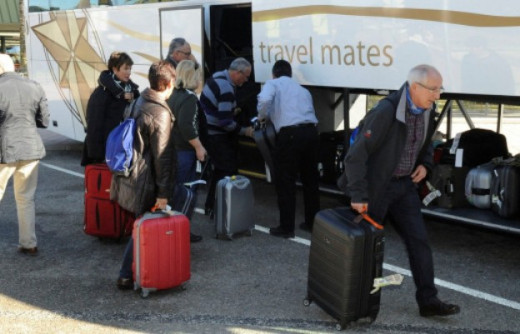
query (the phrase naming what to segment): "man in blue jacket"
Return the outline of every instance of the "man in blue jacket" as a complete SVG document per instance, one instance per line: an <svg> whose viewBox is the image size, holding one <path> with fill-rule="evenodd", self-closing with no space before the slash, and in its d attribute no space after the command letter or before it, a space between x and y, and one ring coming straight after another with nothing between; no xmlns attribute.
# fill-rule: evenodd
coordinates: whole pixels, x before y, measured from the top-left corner
<svg viewBox="0 0 520 334"><path fill-rule="evenodd" d="M347 194L351 199L351 207L358 212L368 212L371 217L377 221L383 222L385 218L389 218L405 243L416 288L416 298L421 316L446 316L461 312L459 306L442 302L437 297L437 290L434 284L434 269L431 249L428 240L416 184L425 178L433 163L431 140L435 126L434 116L436 107L435 102L443 91L441 74L434 67L427 65L418 65L409 72L407 82L398 90L380 101L366 116L360 125L359 132L345 159L345 173L347 180Z"/></svg>
<svg viewBox="0 0 520 334"><path fill-rule="evenodd" d="M41 86L36 82L23 77L14 72L15 68L12 59L7 54L0 54L0 201L2 200L9 178L14 175L13 185L15 194L19 227L19 252L30 255L36 255L38 251L35 227L35 205L34 198L37 185L39 160L45 156L45 148L36 127L47 128L49 121L49 112L47 106L47 99Z"/></svg>

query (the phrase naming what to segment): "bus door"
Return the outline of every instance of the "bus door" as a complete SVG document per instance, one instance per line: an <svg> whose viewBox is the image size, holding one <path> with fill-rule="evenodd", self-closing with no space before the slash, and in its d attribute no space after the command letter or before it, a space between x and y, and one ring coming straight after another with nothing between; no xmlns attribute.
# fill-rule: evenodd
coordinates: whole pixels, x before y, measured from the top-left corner
<svg viewBox="0 0 520 334"><path fill-rule="evenodd" d="M222 5L210 5L209 10L209 51L205 59L211 74L228 68L231 62L238 57L243 57L253 64L252 21L251 3L234 3ZM260 91L260 85L255 82L254 70L252 71L249 80L236 89L237 106L239 111L235 117L236 121L243 126L251 126L251 119L257 115L257 96ZM241 173L251 176L265 178L266 174L265 163L254 142L251 138L244 137L240 139L239 154L239 169Z"/></svg>

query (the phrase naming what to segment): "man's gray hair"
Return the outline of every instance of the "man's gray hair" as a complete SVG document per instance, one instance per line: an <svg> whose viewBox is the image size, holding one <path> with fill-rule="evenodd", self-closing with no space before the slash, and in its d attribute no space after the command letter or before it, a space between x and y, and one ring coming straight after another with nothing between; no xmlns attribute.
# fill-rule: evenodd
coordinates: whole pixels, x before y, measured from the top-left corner
<svg viewBox="0 0 520 334"><path fill-rule="evenodd" d="M4 73L5 72L14 72L15 70L15 66L13 61L11 57L7 54L0 53L0 74Z"/></svg>
<svg viewBox="0 0 520 334"><path fill-rule="evenodd" d="M418 65L411 69L408 75L407 81L409 85L410 85L415 82L424 83L429 75L431 74L435 74L439 76L441 76L440 72L434 67L430 65L424 64L420 64L422 65Z"/></svg>
<svg viewBox="0 0 520 334"><path fill-rule="evenodd" d="M233 70L241 72L245 71L247 69L252 67L250 62L244 58L242 57L241 57L234 59L231 63L228 70Z"/></svg>
<svg viewBox="0 0 520 334"><path fill-rule="evenodd" d="M176 37L178 38L174 38L170 43L168 53L168 57L175 51L186 44L187 43L186 39L181 37Z"/></svg>

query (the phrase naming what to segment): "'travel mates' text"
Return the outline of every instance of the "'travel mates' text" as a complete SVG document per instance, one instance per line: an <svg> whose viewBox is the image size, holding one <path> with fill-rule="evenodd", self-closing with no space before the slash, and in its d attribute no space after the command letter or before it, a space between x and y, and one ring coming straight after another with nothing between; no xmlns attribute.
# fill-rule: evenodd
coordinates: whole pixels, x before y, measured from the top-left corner
<svg viewBox="0 0 520 334"><path fill-rule="evenodd" d="M365 45L361 40L355 44L348 44L340 46L335 44L327 45L322 45L317 48L317 54L314 53L313 39L310 36L308 44L293 45L277 44L268 44L261 41L259 46L261 59L259 60L264 63L271 63L283 58L291 63L310 64L315 64L315 60L324 65L366 66L391 66L393 63L393 58L391 54L392 49L392 45L385 45L381 46L375 45Z"/></svg>

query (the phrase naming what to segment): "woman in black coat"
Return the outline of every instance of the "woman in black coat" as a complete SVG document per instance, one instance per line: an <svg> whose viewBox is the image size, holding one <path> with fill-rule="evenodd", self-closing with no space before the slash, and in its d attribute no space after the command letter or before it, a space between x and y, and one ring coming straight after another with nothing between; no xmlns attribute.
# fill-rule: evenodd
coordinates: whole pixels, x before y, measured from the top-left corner
<svg viewBox="0 0 520 334"><path fill-rule="evenodd" d="M105 163L105 150L107 138L112 129L121 122L125 108L131 101L139 96L138 86L130 80L131 70L133 62L129 55L123 52L113 52L110 57L108 63L108 70L101 72L98 81L99 85L93 92L90 97L87 106L87 127L82 160L81 165L85 166L92 163Z"/></svg>

